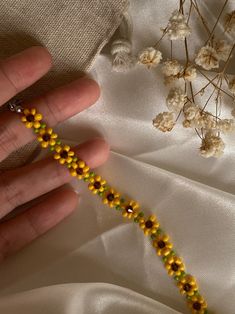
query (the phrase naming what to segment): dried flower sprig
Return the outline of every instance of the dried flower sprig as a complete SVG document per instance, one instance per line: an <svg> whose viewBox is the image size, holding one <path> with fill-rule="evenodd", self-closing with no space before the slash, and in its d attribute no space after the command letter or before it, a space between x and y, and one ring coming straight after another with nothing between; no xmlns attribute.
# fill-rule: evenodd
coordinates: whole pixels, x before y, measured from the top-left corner
<svg viewBox="0 0 235 314"><path fill-rule="evenodd" d="M221 39L217 30L217 26L222 17L224 20L224 33L231 35L235 35L235 11L224 14L229 0L225 0L219 12L218 17L211 30L208 26L204 17L196 0L179 0L179 9L174 10L165 28L162 28L163 33L160 39L151 47L144 48L138 55L138 63L146 66L151 69L161 64L161 69L164 76L164 83L170 86L170 91L166 98L166 107L170 110L158 114L153 120L154 127L163 132L171 132L182 113L184 117L182 124L184 128L194 129L201 141L200 152L201 156L206 157L218 157L222 156L225 148L225 144L220 135L235 131L235 120L228 118L221 118L222 108L224 98L227 97L235 106L235 77L229 77L228 73L228 67L234 54L235 46L235 39L229 40ZM192 29L189 24L193 12L199 18L207 34L208 38L201 48L197 51L194 59L190 59L190 55L187 40L188 36L193 34ZM183 41L186 59L185 64L181 64L180 62L172 57L172 42L176 40ZM165 58L159 48L162 41L167 37L170 42L171 51L170 56ZM207 82L199 91L195 92L193 84L199 74L205 78ZM205 71L217 71L213 79L209 78ZM187 3L189 8L187 16L184 12ZM213 107L214 111L206 109L209 104ZM209 97L205 98L205 91L209 91ZM230 113L235 117L235 107ZM176 119L174 114L177 114Z"/></svg>

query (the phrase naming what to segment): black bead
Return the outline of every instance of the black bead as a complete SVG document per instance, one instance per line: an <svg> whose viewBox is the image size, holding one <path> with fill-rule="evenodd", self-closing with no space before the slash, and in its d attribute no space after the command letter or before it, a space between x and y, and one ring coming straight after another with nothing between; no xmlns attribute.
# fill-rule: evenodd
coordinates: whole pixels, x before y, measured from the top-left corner
<svg viewBox="0 0 235 314"><path fill-rule="evenodd" d="M50 140L51 136L50 135L46 133L46 135L45 133L42 137L45 142L48 142Z"/></svg>
<svg viewBox="0 0 235 314"><path fill-rule="evenodd" d="M134 211L132 206L130 205L129 204L126 208L126 212L129 213L133 213Z"/></svg>
<svg viewBox="0 0 235 314"><path fill-rule="evenodd" d="M95 189L100 189L101 185L102 184L98 181L97 180L94 184Z"/></svg>
<svg viewBox="0 0 235 314"><path fill-rule="evenodd" d="M165 247L166 245L164 241L162 240L161 240L157 242L158 247L161 249Z"/></svg>
<svg viewBox="0 0 235 314"><path fill-rule="evenodd" d="M149 229L151 229L153 226L153 222L150 220L149 220L145 222L145 227Z"/></svg>
<svg viewBox="0 0 235 314"><path fill-rule="evenodd" d="M178 271L179 267L179 265L175 263L172 263L171 265L171 269L174 271Z"/></svg>
<svg viewBox="0 0 235 314"><path fill-rule="evenodd" d="M83 173L83 168L77 168L76 171L78 175L82 175Z"/></svg>
<svg viewBox="0 0 235 314"><path fill-rule="evenodd" d="M34 116L31 114L30 114L26 116L26 120L29 122L33 122L34 120Z"/></svg>
<svg viewBox="0 0 235 314"><path fill-rule="evenodd" d="M188 283L186 283L186 285L185 283L183 287L184 291L189 292L191 290L192 286Z"/></svg>
<svg viewBox="0 0 235 314"><path fill-rule="evenodd" d="M197 311L201 310L201 304L199 302L195 302L194 304L193 302L193 309L197 310Z"/></svg>
<svg viewBox="0 0 235 314"><path fill-rule="evenodd" d="M62 157L60 158L66 159L68 156L68 152L64 150L63 150L60 155Z"/></svg>
<svg viewBox="0 0 235 314"><path fill-rule="evenodd" d="M114 194L112 193L108 194L107 197L108 201L113 201L114 199Z"/></svg>

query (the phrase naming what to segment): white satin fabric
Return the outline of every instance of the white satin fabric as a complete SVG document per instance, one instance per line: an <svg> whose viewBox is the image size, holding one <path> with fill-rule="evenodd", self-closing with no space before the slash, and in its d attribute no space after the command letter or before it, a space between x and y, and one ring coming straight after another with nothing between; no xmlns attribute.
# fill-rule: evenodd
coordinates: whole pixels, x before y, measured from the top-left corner
<svg viewBox="0 0 235 314"><path fill-rule="evenodd" d="M77 143L98 134L104 136L111 146L111 154L106 164L96 170L113 186L130 197L139 201L143 209L148 213L156 214L163 228L171 237L177 252L183 257L188 271L197 278L201 291L213 313L228 314L235 314L235 195L235 152L234 135L223 136L226 146L224 157L217 159L205 159L199 156L200 141L193 130L184 129L179 123L171 133L165 134L153 128L151 120L158 113L166 110L165 103L167 89L162 82L162 77L159 70L151 72L139 66L127 74L113 73L107 56L99 55L91 73L101 86L103 95L95 105L59 127L60 134L68 141ZM0 271L0 313L9 314L97 314L157 314L190 313L172 280L168 277L161 261L156 255L149 240L134 223L123 219L120 213L103 205L96 196L92 196L83 183L74 181L72 186L82 195L77 210L62 223L2 265ZM135 29L134 42L137 49L153 43L160 33L159 27L165 25L166 19L176 6L176 1L154 0L132 2L131 8ZM213 12L217 13L222 1L211 1L207 2L211 9L211 23L213 23ZM223 109L223 117L230 117L231 106L225 105ZM197 47L200 37L193 44ZM167 44L163 44L163 49L168 49Z"/></svg>

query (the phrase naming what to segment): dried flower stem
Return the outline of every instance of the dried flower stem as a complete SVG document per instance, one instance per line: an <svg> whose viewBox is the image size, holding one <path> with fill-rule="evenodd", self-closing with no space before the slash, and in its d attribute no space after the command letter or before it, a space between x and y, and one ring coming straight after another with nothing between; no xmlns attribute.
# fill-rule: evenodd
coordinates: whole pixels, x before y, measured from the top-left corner
<svg viewBox="0 0 235 314"><path fill-rule="evenodd" d="M191 3L196 11L196 12L201 20L201 21L209 36L210 36L210 32L211 33L208 27L207 23L202 15L200 11L196 0L192 1L194 0L190 0L191 2Z"/></svg>
<svg viewBox="0 0 235 314"><path fill-rule="evenodd" d="M215 23L213 27L211 33L210 31L210 35L205 44L206 45L211 39L214 33L216 27L225 8L228 2L228 0L225 0L224 4L221 10Z"/></svg>

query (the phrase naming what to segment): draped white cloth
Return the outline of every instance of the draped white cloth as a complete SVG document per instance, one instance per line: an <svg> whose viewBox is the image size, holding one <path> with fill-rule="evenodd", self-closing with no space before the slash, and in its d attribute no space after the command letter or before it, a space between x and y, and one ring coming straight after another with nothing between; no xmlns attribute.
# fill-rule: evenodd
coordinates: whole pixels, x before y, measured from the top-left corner
<svg viewBox="0 0 235 314"><path fill-rule="evenodd" d="M153 128L151 120L158 113L166 110L165 101L167 90L162 81L162 76L157 69L151 72L140 66L125 74L112 72L110 63L106 55L99 55L90 74L101 84L102 95L98 102L89 109L68 121L58 128L61 137L75 144L98 134L104 136L111 146L110 160L96 171L121 192L138 201L146 213L156 214L163 228L171 237L177 251L184 259L188 272L196 277L201 291L213 313L228 314L235 313L235 181L235 152L234 135L223 136L226 146L224 156L219 159L203 159L199 154L200 140L193 130L184 129L179 123L171 133L165 134ZM73 181L73 187L82 195L77 210L65 221L3 264L0 269L0 313L9 314L76 314L122 314L144 314L159 313L163 314L190 313L173 281L167 274L160 259L156 254L150 242L136 224L122 218L120 213L103 205L97 197L90 194L84 183ZM131 9L135 27L134 42L137 49L152 44L160 34L159 27L165 25L168 17L176 5L176 1L152 0L145 1L140 0L132 2ZM210 0L203 8L210 16L212 25L222 2ZM223 105L222 116L230 118L231 105ZM190 45L198 47L200 40L199 35ZM169 47L166 41L162 48L165 52ZM200 78L199 84L207 82Z"/></svg>

